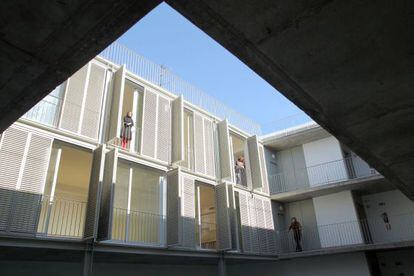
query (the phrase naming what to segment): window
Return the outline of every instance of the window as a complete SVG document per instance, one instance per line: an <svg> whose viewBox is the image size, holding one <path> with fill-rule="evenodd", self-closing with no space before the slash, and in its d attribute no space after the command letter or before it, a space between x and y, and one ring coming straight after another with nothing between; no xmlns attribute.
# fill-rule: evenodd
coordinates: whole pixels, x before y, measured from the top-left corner
<svg viewBox="0 0 414 276"><path fill-rule="evenodd" d="M247 161L246 155L247 149L246 140L240 136L233 133L230 133L231 152L232 156L232 163L234 170L234 174L233 181L237 184L247 187L247 165L246 161Z"/></svg>
<svg viewBox="0 0 414 276"><path fill-rule="evenodd" d="M205 249L216 249L217 245L217 237L216 216L216 212L215 191L214 186L204 184L196 182L195 196L196 212L196 230L197 244L200 248Z"/></svg>

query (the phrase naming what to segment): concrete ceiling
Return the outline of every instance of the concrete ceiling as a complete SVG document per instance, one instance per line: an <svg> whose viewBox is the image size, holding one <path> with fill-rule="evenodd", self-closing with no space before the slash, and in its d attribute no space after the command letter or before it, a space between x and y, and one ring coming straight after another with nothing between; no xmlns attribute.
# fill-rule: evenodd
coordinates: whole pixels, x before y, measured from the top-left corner
<svg viewBox="0 0 414 276"><path fill-rule="evenodd" d="M304 0L294 1L270 0L172 0L167 2L244 62L330 132L374 167L395 184L410 198L414 200L414 94L412 90L414 82L414 2L381 0L375 1ZM161 1L81 0L40 1L5 0L0 2L0 130L2 131L56 86L73 73L157 5Z"/></svg>
<svg viewBox="0 0 414 276"><path fill-rule="evenodd" d="M414 199L414 34L414 1L361 1L356 0L346 1L332 0L294 1L272 0L257 1L249 0L172 0L167 2L244 62L342 142L349 147L394 183L410 198Z"/></svg>

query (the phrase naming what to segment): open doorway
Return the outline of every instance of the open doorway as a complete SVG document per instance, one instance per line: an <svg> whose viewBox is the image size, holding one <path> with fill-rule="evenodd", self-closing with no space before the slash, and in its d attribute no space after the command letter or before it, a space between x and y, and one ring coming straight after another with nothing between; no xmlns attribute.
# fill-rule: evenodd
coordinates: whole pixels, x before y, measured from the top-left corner
<svg viewBox="0 0 414 276"><path fill-rule="evenodd" d="M231 152L232 156L232 163L234 170L233 176L233 181L237 184L242 186L247 187L247 166L246 160L247 162L246 155L247 157L246 151L247 153L246 139L240 136L233 133L230 133Z"/></svg>
<svg viewBox="0 0 414 276"><path fill-rule="evenodd" d="M216 215L216 198L214 186L205 184L204 183L196 182L195 196L196 210L196 227L197 247L204 249L217 249L217 238Z"/></svg>
<svg viewBox="0 0 414 276"><path fill-rule="evenodd" d="M83 236L89 187L90 175L92 167L92 151L55 140L53 144L47 177L45 187L41 213L39 220L38 232L50 236L57 236L79 238Z"/></svg>

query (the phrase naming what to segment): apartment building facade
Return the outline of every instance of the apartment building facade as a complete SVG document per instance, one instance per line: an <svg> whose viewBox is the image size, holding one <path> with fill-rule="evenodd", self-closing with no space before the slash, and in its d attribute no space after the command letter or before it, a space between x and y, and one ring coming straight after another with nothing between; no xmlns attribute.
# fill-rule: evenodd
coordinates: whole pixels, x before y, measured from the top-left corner
<svg viewBox="0 0 414 276"><path fill-rule="evenodd" d="M413 224L407 228L414 205L397 190L391 188L380 174L317 125L311 124L264 136L243 130L224 117L219 117L184 96L171 93L171 82L160 83L141 77L129 69L135 63L117 64L99 55L53 91L1 135L0 148L0 237L32 241L37 247L56 242L53 246L79 246L77 250L85 253L77 270L84 275L110 275L114 273L128 273L131 264L123 264L122 257L108 266L102 264L109 260L94 263L93 254L125 254L152 255L152 260L133 268L149 272L154 269L161 275L204 274L241 275L254 268L270 274L273 270L295 275L295 271L281 264L278 259L293 259L328 249L335 255L345 249L355 253L343 257L360 269L360 275L370 275L371 261L364 253L371 246L413 240ZM157 260L171 255L180 256L179 263L196 257L208 264L189 264L184 267L169 264L155 268ZM134 127L131 140L123 147L120 137L124 116L131 111ZM301 223L301 252L297 252L297 241L289 228L293 216ZM315 263L309 267L309 273L330 273L319 270L320 266ZM242 171L235 166L242 158L244 167ZM6 263L4 269L13 269L13 265ZM68 268L68 276L77 274ZM307 261L298 258L297 264ZM204 259L214 259L211 264ZM387 259L385 252L381 258Z"/></svg>

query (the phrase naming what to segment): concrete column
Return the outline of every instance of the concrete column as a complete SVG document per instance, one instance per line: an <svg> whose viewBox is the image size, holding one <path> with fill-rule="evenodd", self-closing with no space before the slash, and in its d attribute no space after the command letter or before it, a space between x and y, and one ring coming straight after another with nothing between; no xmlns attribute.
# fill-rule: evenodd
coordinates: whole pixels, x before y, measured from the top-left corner
<svg viewBox="0 0 414 276"><path fill-rule="evenodd" d="M218 271L217 275L220 276L225 276L227 275L226 270L226 263L224 257L225 256L221 256L218 261Z"/></svg>

